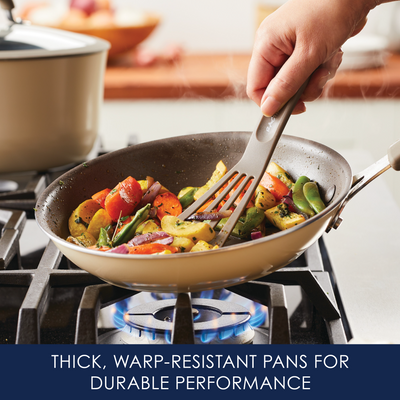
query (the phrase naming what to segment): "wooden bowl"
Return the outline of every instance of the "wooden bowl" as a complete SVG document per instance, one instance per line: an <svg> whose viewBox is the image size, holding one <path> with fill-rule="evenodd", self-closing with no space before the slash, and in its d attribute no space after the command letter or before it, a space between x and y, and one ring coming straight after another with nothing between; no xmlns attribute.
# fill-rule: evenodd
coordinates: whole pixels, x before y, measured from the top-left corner
<svg viewBox="0 0 400 400"><path fill-rule="evenodd" d="M143 24L131 26L124 26L110 25L98 27L84 26L86 25L76 26L68 26L68 24L62 24L57 28L79 33L94 36L108 41L111 45L108 55L109 59L133 49L147 38L154 30L160 22L160 18L154 14L148 14L146 19Z"/></svg>

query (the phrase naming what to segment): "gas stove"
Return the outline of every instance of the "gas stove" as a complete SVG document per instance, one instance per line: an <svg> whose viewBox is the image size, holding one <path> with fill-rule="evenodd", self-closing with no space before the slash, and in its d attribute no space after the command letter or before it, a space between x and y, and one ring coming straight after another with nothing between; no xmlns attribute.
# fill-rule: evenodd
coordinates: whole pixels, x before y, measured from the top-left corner
<svg viewBox="0 0 400 400"><path fill-rule="evenodd" d="M9 174L0 176L0 320L2 327L0 334L0 344L165 344L269 344L347 343L352 335L342 306L338 288L324 241L320 239L301 256L286 267L263 278L228 288L197 293L164 294L133 291L113 286L82 270L68 260L42 232L34 219L34 208L38 197L46 187L74 165L68 165L47 171ZM93 156L106 153L99 142ZM137 136L131 135L128 139L128 146L137 143Z"/></svg>
<svg viewBox="0 0 400 400"><path fill-rule="evenodd" d="M199 293L180 293L176 295L132 291L113 286L80 269L63 256L55 246L45 238L34 220L33 210L37 198L46 185L63 173L64 169L42 172L2 176L3 188L0 197L0 224L2 228L0 243L0 319L2 327L0 334L0 344L155 344L160 343L183 344L270 344L347 343L351 336L344 312L324 241L320 239L298 259L286 267L260 279L224 289Z"/></svg>

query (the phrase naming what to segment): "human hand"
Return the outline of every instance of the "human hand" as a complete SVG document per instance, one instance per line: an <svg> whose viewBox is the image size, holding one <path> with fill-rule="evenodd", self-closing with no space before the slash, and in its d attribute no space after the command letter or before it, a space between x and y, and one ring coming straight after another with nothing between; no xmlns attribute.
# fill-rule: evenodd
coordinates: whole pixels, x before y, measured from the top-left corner
<svg viewBox="0 0 400 400"><path fill-rule="evenodd" d="M375 7L376 2L372 0L314 0L290 0L265 19L258 30L248 71L247 92L248 96L259 105L264 115L271 116L279 110L297 91L305 80L310 77L309 82L300 100L295 108L294 114L306 111L304 102L316 100L322 93L323 88L328 81L334 77L342 59L341 47L346 40L360 32L365 25L368 12Z"/></svg>

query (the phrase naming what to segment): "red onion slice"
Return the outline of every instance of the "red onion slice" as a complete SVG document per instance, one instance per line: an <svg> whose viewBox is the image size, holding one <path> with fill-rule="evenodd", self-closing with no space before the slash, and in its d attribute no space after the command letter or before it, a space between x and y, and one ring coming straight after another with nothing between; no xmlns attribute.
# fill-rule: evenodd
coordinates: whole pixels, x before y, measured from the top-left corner
<svg viewBox="0 0 400 400"><path fill-rule="evenodd" d="M309 217L309 216L301 211L295 204L292 197L292 191L290 191L288 195L282 197L282 203L286 204L291 212L294 212L301 215L307 220Z"/></svg>
<svg viewBox="0 0 400 400"><path fill-rule="evenodd" d="M172 236L162 239L154 241L153 243L157 243L167 245L171 245L173 243L174 239L174 238L175 237Z"/></svg>
<svg viewBox="0 0 400 400"><path fill-rule="evenodd" d="M163 231L154 231L156 232L152 232L136 236L127 243L128 246L136 246L148 243L150 243L163 239L172 238L172 242L173 241L173 237Z"/></svg>
<svg viewBox="0 0 400 400"><path fill-rule="evenodd" d="M126 244L122 244L116 247L106 251L106 252L110 253L121 254L128 254L129 252L128 246Z"/></svg>
<svg viewBox="0 0 400 400"><path fill-rule="evenodd" d="M158 194L162 186L158 181L152 184L145 193L142 198L137 208L141 208L148 204L152 204L155 198Z"/></svg>
<svg viewBox="0 0 400 400"><path fill-rule="evenodd" d="M157 212L158 208L156 207L151 207L150 211L149 212L148 218L151 219L155 218L157 216Z"/></svg>
<svg viewBox="0 0 400 400"><path fill-rule="evenodd" d="M218 220L225 218L229 218L232 213L232 210L224 210L226 211L212 212L198 212L188 217L187 220L191 220L202 221L209 220L213 221Z"/></svg>
<svg viewBox="0 0 400 400"><path fill-rule="evenodd" d="M251 240L254 240L262 238L263 236L261 231L254 231L252 232L251 233Z"/></svg>

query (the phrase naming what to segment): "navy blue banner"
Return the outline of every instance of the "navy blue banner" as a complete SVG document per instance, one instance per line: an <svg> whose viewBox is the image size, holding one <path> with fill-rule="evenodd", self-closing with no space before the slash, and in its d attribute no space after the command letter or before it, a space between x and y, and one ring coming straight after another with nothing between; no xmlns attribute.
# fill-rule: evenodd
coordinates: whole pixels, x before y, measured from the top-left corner
<svg viewBox="0 0 400 400"><path fill-rule="evenodd" d="M1 397L21 399L36 395L44 399L129 399L142 397L147 400L173 396L188 396L192 399L218 399L225 395L232 399L242 399L251 396L272 399L304 399L371 398L375 397L384 399L398 392L400 347L396 345L206 345L189 346L185 345L104 345L98 346L78 345L4 345L0 349L0 369Z"/></svg>

